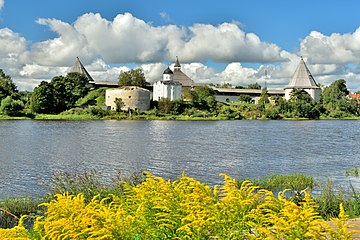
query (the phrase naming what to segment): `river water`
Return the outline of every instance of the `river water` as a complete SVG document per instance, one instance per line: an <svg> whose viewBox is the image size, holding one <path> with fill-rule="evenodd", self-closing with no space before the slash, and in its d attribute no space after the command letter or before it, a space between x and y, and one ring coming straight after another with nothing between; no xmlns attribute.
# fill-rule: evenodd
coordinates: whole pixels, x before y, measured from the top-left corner
<svg viewBox="0 0 360 240"><path fill-rule="evenodd" d="M118 172L128 174L142 170L148 170L154 174L169 179L175 179L184 172L189 176L212 185L222 183L221 173L225 173L234 178L255 178L273 174L301 173L313 176L316 180L323 181L330 177L337 184L349 185L349 180L358 190L360 186L360 178L346 177L344 171L360 165L360 121L343 120L324 121L167 121L0 121L0 198L30 196L37 197L47 193L50 175L59 170L74 172L96 169L102 177L109 179Z"/></svg>

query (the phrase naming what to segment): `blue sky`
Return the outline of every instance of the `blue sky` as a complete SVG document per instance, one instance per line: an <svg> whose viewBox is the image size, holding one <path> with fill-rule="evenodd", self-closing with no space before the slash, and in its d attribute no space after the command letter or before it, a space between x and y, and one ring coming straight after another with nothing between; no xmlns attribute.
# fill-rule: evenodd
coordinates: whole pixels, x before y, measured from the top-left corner
<svg viewBox="0 0 360 240"><path fill-rule="evenodd" d="M258 0L246 1L205 1L201 0L193 1L186 0L178 1L155 1L137 0L133 1L99 0L68 0L58 1L38 0L34 1L18 0L7 0L1 16L0 27L8 27L20 33L28 39L34 41L41 41L55 36L51 31L36 23L37 18L55 18L70 23L74 22L80 15L91 12L99 13L105 18L111 20L118 14L129 12L136 17L158 26L169 24L174 24L180 26L189 26L195 23L203 23L217 25L226 22L238 21L246 32L252 32L260 36L262 40L274 43L287 50L297 49L299 41L312 31L317 30L324 34L353 32L360 24L360 2L355 0L339 1L330 0L326 1L305 0L296 2L287 0L269 1ZM169 19L162 18L160 13L165 13Z"/></svg>
<svg viewBox="0 0 360 240"><path fill-rule="evenodd" d="M34 1L22 0L0 0L1 9L0 14L0 67L15 80L20 89L31 89L44 80L49 80L56 75L65 74L78 55L95 79L102 81L115 81L120 71L136 66L142 67L149 81L153 82L160 78L163 70L178 56L182 64L183 71L197 82L218 83L228 82L234 85L246 85L250 83L263 81L265 69L269 74L268 87L280 88L286 85L302 55L306 61L316 80L325 86L340 78L346 79L350 90L360 90L360 13L360 2L353 0L341 1L327 0L311 1L307 0L299 1L280 0L276 1L229 1L188 1L152 1L138 0L132 1L110 0L66 0L60 1L38 0Z"/></svg>

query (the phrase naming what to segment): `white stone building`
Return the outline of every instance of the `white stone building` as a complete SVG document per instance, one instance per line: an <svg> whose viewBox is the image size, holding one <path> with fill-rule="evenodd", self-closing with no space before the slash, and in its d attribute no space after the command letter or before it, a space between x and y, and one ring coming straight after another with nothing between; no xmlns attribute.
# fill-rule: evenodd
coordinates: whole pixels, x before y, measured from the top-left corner
<svg viewBox="0 0 360 240"><path fill-rule="evenodd" d="M285 99L288 100L291 98L291 92L295 89L303 90L307 92L310 96L310 97L316 101L320 101L320 96L321 88L319 87L318 86L311 73L307 67L302 57L301 58L300 62L292 78L287 87L285 87Z"/></svg>
<svg viewBox="0 0 360 240"><path fill-rule="evenodd" d="M106 90L105 99L106 106L110 106L112 110L116 110L116 106L115 102L116 98L121 98L124 104L124 105L121 110L128 111L129 109L134 110L145 111L150 109L151 92L148 90L140 87L134 86L126 86L126 87L114 89L110 89Z"/></svg>
<svg viewBox="0 0 360 240"><path fill-rule="evenodd" d="M153 86L153 100L158 102L161 98L168 99L171 101L178 100L176 99L181 99L182 95L181 90L182 92L182 85L180 82L174 81L173 76L174 78L174 74L172 70L169 67L164 71L163 75L163 79L154 83Z"/></svg>

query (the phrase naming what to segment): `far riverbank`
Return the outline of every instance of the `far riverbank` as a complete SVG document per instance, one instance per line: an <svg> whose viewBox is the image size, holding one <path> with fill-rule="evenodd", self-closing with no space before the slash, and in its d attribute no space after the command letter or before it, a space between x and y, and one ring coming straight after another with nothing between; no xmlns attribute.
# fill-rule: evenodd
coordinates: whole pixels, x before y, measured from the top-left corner
<svg viewBox="0 0 360 240"><path fill-rule="evenodd" d="M235 120L273 120L275 119L259 118L250 118L234 119L224 116L217 116L205 117L197 116L195 117L183 115L166 115L162 116L150 115L120 115L100 116L96 116L89 114L38 114L31 117L27 117L25 116L21 117L17 116L16 117L4 115L0 115L0 120L78 120L76 121L87 120L166 120L191 121L212 121ZM355 116L340 118L333 118L325 116L321 116L318 120L360 120L360 116ZM294 121L313 120L315 119L299 118L283 118L274 120L287 120Z"/></svg>

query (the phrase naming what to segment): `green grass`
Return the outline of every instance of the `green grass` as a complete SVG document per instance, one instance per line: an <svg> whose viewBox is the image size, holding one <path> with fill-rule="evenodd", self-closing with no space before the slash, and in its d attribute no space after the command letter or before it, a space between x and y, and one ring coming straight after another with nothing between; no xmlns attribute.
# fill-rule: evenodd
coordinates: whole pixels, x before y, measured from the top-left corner
<svg viewBox="0 0 360 240"><path fill-rule="evenodd" d="M102 119L98 117L90 114L37 114L34 119L37 120L97 120Z"/></svg>
<svg viewBox="0 0 360 240"><path fill-rule="evenodd" d="M355 167L351 169L345 171L346 176L350 176L359 177L360 175L359 167Z"/></svg>
<svg viewBox="0 0 360 240"><path fill-rule="evenodd" d="M0 199L0 228L9 228L15 226L18 222L21 216L26 215L28 216L25 221L25 224L28 226L32 225L36 217L43 213L43 209L38 206L43 200L39 198L37 199L31 198L25 197L27 198L12 198Z"/></svg>
<svg viewBox="0 0 360 240"><path fill-rule="evenodd" d="M136 114L128 115L121 113L117 113L119 114L111 114L107 116L106 116L102 119L109 120L166 120L193 121L208 121L225 120L228 118L222 117L200 117L196 116L196 117L184 115L173 115L169 114L159 115Z"/></svg>
<svg viewBox="0 0 360 240"><path fill-rule="evenodd" d="M351 116L349 117L338 118L324 117L320 117L320 120L360 120L360 116Z"/></svg>
<svg viewBox="0 0 360 240"><path fill-rule="evenodd" d="M157 112L155 115L153 110L145 111L147 112L129 114L122 112L118 113L113 111L109 111L103 110L99 107L83 109L81 108L75 108L71 109L59 114L36 114L29 117L24 116L18 117L13 117L4 115L0 115L0 120L27 120L31 119L40 120L168 120L191 121L206 121L229 120L241 120L239 119L234 119L231 114L227 114L221 113L217 115L209 113L186 115L158 114ZM319 120L360 120L360 117L353 116L351 117L337 118L333 118L321 116ZM243 120L271 120L264 117L265 116L260 117L253 115L246 115L246 113L243 117L241 114ZM279 120L296 121L309 120L306 118L289 118L283 117Z"/></svg>
<svg viewBox="0 0 360 240"><path fill-rule="evenodd" d="M0 120L28 120L32 118L26 117L13 117L5 115L0 115Z"/></svg>
<svg viewBox="0 0 360 240"><path fill-rule="evenodd" d="M254 184L271 191L282 191L286 189L289 189L295 191L300 191L306 189L310 191L316 186L316 183L313 177L302 174L290 174L284 175L276 174L272 174L263 178L259 178L255 180L251 180L255 183Z"/></svg>

